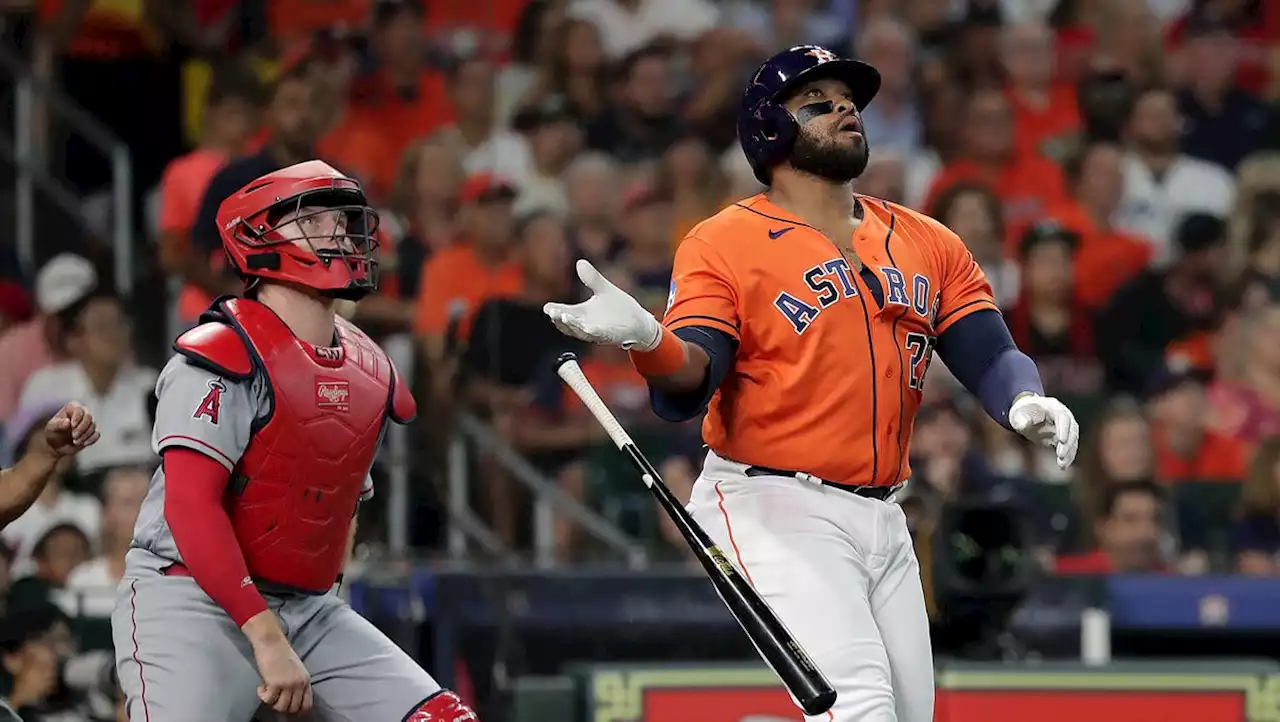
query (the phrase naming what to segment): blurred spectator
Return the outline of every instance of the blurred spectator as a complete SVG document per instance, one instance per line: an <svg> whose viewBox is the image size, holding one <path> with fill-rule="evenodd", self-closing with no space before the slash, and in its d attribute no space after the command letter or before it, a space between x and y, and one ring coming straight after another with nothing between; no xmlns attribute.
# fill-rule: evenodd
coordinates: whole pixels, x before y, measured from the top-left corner
<svg viewBox="0 0 1280 722"><path fill-rule="evenodd" d="M1097 542L1094 550L1084 554L1058 557L1054 570L1060 574L1091 574L1156 572L1165 570L1167 564L1162 551L1163 526L1167 512L1165 499L1160 487L1149 481L1135 481L1112 485L1106 489L1101 506L1102 515L1094 527L1093 532Z"/></svg>
<svg viewBox="0 0 1280 722"><path fill-rule="evenodd" d="M1002 38L1001 59L1009 80L1007 95L1014 114L1015 136L1019 153L1043 156L1060 162L1076 149L1082 125L1075 86L1057 80L1053 31L1039 22L1025 22L1007 28Z"/></svg>
<svg viewBox="0 0 1280 722"><path fill-rule="evenodd" d="M312 105L315 101L315 90L305 62L282 73L276 80L265 118L269 135L263 148L255 154L232 161L218 171L210 180L201 200L191 231L192 253L184 270L187 282L200 288L211 297L226 294L240 294L244 285L231 275L223 262L221 270L209 268L209 258L224 258L216 217L218 208L223 201L260 176L315 157L315 146L318 136Z"/></svg>
<svg viewBox="0 0 1280 722"><path fill-rule="evenodd" d="M1153 254L1152 248L1143 238L1116 230L1112 224L1123 190L1122 153L1120 146L1107 142L1093 142L1086 146L1066 164L1065 169L1072 199L1051 210L1049 215L1079 235L1080 239L1076 252L1075 297L1087 308L1094 309L1104 304L1123 285L1147 267Z"/></svg>
<svg viewBox="0 0 1280 722"><path fill-rule="evenodd" d="M610 99L611 79L608 65L603 53L597 28L589 22L570 17L559 22L547 53L540 62L537 79L533 86L519 101L516 108L537 106L549 96L561 95L565 98L568 112L580 125L585 126L602 114Z"/></svg>
<svg viewBox="0 0 1280 722"><path fill-rule="evenodd" d="M618 102L608 107L603 114L587 128L586 141L589 148L608 152L623 163L632 163L657 158L675 141L681 131L673 99L669 52L654 45L638 49L620 62L618 75L620 85ZM607 3L615 0L600 0Z"/></svg>
<svg viewBox="0 0 1280 722"><path fill-rule="evenodd" d="M1174 483L1186 481L1239 481L1245 477L1245 466L1248 458L1246 446L1237 440L1228 438L1209 428L1210 407L1206 396L1207 374L1185 363L1168 364L1153 375L1148 385L1146 396L1156 457L1156 479L1163 483Z"/></svg>
<svg viewBox="0 0 1280 722"><path fill-rule="evenodd" d="M363 175L375 197L390 191L401 155L415 139L431 134L452 120L450 100L457 97L446 97L445 79L426 65L426 55L423 51L423 4L417 0L401 0L396 2L380 2L375 5L371 38L374 67L371 72L357 79L352 87L348 121L335 133L350 136L345 142L354 143L332 160L347 168L347 172ZM335 107L340 108L345 98L337 98Z"/></svg>
<svg viewBox="0 0 1280 722"><path fill-rule="evenodd" d="M876 67L881 75L881 87L874 100L861 113L862 122L869 138L873 138L876 148L873 158L882 152L896 153L906 159L918 152L923 142L923 123L912 75L915 62L916 38L908 26L895 19L883 18L872 22L862 29L854 45L854 56Z"/></svg>
<svg viewBox="0 0 1280 722"><path fill-rule="evenodd" d="M255 75L245 67L231 65L216 70L206 100L200 147L173 160L165 169L159 188L160 215L158 220L160 265L168 275L181 278L188 265L199 262L215 267L223 261L221 248L211 257L192 259L191 235L204 194L212 178L230 159L238 157L244 152L259 121L262 89ZM186 284L177 300L179 323L191 325L212 299L198 285Z"/></svg>
<svg viewBox="0 0 1280 722"><path fill-rule="evenodd" d="M64 339L71 320L64 318L67 311L75 307L98 287L98 275L92 264L82 257L69 254L60 254L47 262L37 273L34 296L38 313L29 320L11 327L0 334L0 421L7 421L18 408L22 391L28 380L36 371L64 358L66 353Z"/></svg>
<svg viewBox="0 0 1280 722"><path fill-rule="evenodd" d="M1212 329L1218 317L1216 281L1225 262L1223 252L1225 227L1222 221L1212 216L1196 214L1186 217L1179 226L1175 237L1177 261L1166 270L1146 270L1120 288L1098 317L1095 332L1099 356L1106 368L1108 387L1115 391L1139 395L1152 372L1162 364L1165 349L1171 342Z"/></svg>
<svg viewBox="0 0 1280 722"><path fill-rule="evenodd" d="M878 152L869 159L867 167L857 181L854 187L861 193L877 198L901 204L906 202L906 164L901 156L892 151Z"/></svg>
<svg viewBox="0 0 1280 722"><path fill-rule="evenodd" d="M671 235L673 212L672 199L665 189L649 186L642 186L632 190L624 200L621 231L627 242L623 263L634 288L633 295L639 303L655 315L662 315L670 292L673 257Z"/></svg>
<svg viewBox="0 0 1280 722"><path fill-rule="evenodd" d="M77 525L89 539L97 538L101 522L101 503L91 495L79 493L65 488L65 482L73 464L72 458L66 457L61 460L35 503L20 517L0 531L0 539L15 551L15 575L28 571L32 551L36 543L46 530L60 523L71 523ZM63 405L63 400L45 400L31 406L22 407L4 426L4 446L9 459L16 459L26 452L34 441L34 437Z"/></svg>
<svg viewBox="0 0 1280 722"><path fill-rule="evenodd" d="M520 219L516 233L524 280L523 290L511 296L486 300L477 313L462 361L467 380L467 397L518 450L528 454L535 466L553 478L567 461L565 445L577 448L574 435L557 434L539 424L531 430L519 418L533 397L535 385L561 352L572 350L582 352L582 344L560 333L541 310L546 302L571 300L574 290L570 272L571 264L563 225L553 214L541 213ZM525 507L522 488L506 480L506 472L494 463L482 464L481 497L486 513L501 538L508 544L517 544L520 510Z"/></svg>
<svg viewBox="0 0 1280 722"><path fill-rule="evenodd" d="M563 96L549 96L540 105L521 110L514 119L513 128L525 136L531 150L532 164L530 175L521 188L514 208L517 215L542 210L550 210L562 215L569 210L562 177L565 170L583 144L579 128L570 117Z"/></svg>
<svg viewBox="0 0 1280 722"><path fill-rule="evenodd" d="M762 3L755 3L740 0L724 5L724 15L717 24L720 28L730 28L744 35L752 49L763 55L771 54L778 49L805 44L815 44L827 47L833 46L844 37L846 30L841 18L835 17L817 0L772 0ZM859 53L854 55L865 60Z"/></svg>
<svg viewBox="0 0 1280 722"><path fill-rule="evenodd" d="M1000 60L1000 40L1003 24L1002 14L998 3L980 2L966 2L964 8L963 15L952 31L952 41L949 45L951 51L947 69L951 80L969 88L995 87L1001 84L1004 73Z"/></svg>
<svg viewBox="0 0 1280 722"><path fill-rule="evenodd" d="M559 332L541 310L546 302L563 302L573 298L572 264L562 222L553 214L542 212L520 218L515 230L516 245L523 270L523 288L512 295L484 300L476 313L462 361L466 371L473 400L489 410L509 412L524 402L537 373L563 351L576 349L582 345Z"/></svg>
<svg viewBox="0 0 1280 722"><path fill-rule="evenodd" d="M1183 120L1182 147L1186 154L1232 170L1257 145L1265 120L1263 105L1254 97L1236 87L1234 81L1239 45L1226 26L1209 24L1188 27L1185 37L1185 67L1184 88L1178 97Z"/></svg>
<svg viewBox="0 0 1280 722"><path fill-rule="evenodd" d="M1138 96L1125 131L1124 185L1121 202L1115 220L1117 227L1145 238L1153 245L1156 262L1166 265L1176 257L1175 231L1184 216L1197 212L1226 218L1235 202L1234 179L1220 166L1187 156L1180 151L1181 123L1175 95L1167 89L1157 87L1146 90Z"/></svg>
<svg viewBox="0 0 1280 722"><path fill-rule="evenodd" d="M961 139L964 129L963 123L958 123L954 120L963 113L967 97L965 90L953 84L947 83L938 87L923 97L923 143L918 152L907 158L906 177L906 200L909 207L916 209L925 209L933 206L925 204L937 175L945 165L955 161L961 153ZM740 151L737 156L744 157Z"/></svg>
<svg viewBox="0 0 1280 722"><path fill-rule="evenodd" d="M436 366L445 360L451 344L467 342L475 313L485 301L519 293L524 283L522 267L515 259L512 234L512 205L517 191L505 181L488 174L472 175L464 182L459 195L462 235L455 244L429 258L422 268L414 327L415 332L423 342L429 363ZM446 376L439 383L451 383Z"/></svg>
<svg viewBox="0 0 1280 722"><path fill-rule="evenodd" d="M67 582L75 568L88 560L91 554L91 543L85 532L79 525L69 522L61 522L52 526L39 535L31 551L33 569L31 574L16 580L11 586L9 592L9 602L12 607L20 608L53 601L61 591L65 590Z"/></svg>
<svg viewBox="0 0 1280 722"><path fill-rule="evenodd" d="M59 666L70 654L73 644L68 617L57 607L49 602L29 608L12 611L0 622L0 651L5 671L13 680L12 689L7 701L24 720L43 721L59 688ZM72 717L68 720L78 722L83 717Z"/></svg>
<svg viewBox="0 0 1280 722"><path fill-rule="evenodd" d="M528 450L546 472L554 475L561 489L579 501L597 506L612 497L624 497L626 488L612 482L625 477L619 473L604 474L595 499L590 488L591 466L610 462L585 455L593 447L603 448L608 437L574 393L562 383L551 364L545 364L535 386L535 396L527 412L533 423L516 423L512 432L517 448ZM617 347L591 346L580 350L582 370L611 410L632 433L643 436L646 447L664 469L675 468L675 463L667 465L669 438L674 435L671 425L662 422L649 409L647 385L632 365L625 351ZM579 559L583 553L576 526L571 520L559 517L555 521L556 558L563 560ZM623 268L607 267L601 273L629 293L638 293L634 280ZM693 477L678 473L667 483L674 483L672 490L682 502L688 500ZM617 457L608 449L610 460Z"/></svg>
<svg viewBox="0 0 1280 722"><path fill-rule="evenodd" d="M607 153L589 152L580 155L571 163L565 173L566 192L569 203L569 237L575 257L585 258L597 264L607 263L616 259L625 247L625 240L617 234L616 224L621 202L619 169L616 162Z"/></svg>
<svg viewBox="0 0 1280 722"><path fill-rule="evenodd" d="M1096 393L1102 389L1103 373L1096 356L1091 316L1073 296L1075 269L1073 259L1081 242L1077 233L1052 222L1043 222L1030 227L1022 237L1019 258L1022 268L1020 300L1005 314L1012 335L1019 348L1035 360L1047 393L1056 396Z"/></svg>
<svg viewBox="0 0 1280 722"><path fill-rule="evenodd" d="M1024 481L1002 477L991 469L973 441L973 432L969 420L972 416L965 404L950 398L921 406L917 414L910 450L913 496L921 496L934 511L944 502L961 498L991 500L998 496L1007 499L1017 493Z"/></svg>
<svg viewBox="0 0 1280 722"><path fill-rule="evenodd" d="M727 180L706 142L696 135L686 134L671 145L663 156L656 185L671 196L673 216L670 227L670 247L672 251L694 226L722 209L730 199Z"/></svg>
<svg viewBox="0 0 1280 722"><path fill-rule="evenodd" d="M532 0L524 3L512 41L510 59L498 72L495 82L496 115L498 122L505 125L510 123L522 106L522 102L538 85L541 68L551 66L561 49L556 47L560 29L564 21L562 8L548 0Z"/></svg>
<svg viewBox="0 0 1280 722"><path fill-rule="evenodd" d="M397 235L397 271L400 293L409 298L416 298L423 264L431 256L449 247L458 237L458 196L464 177L461 159L451 146L436 139L418 140L407 149L401 159L399 173L390 198L392 213L383 218L382 224Z"/></svg>
<svg viewBox="0 0 1280 722"><path fill-rule="evenodd" d="M736 123L743 83L743 61L750 51L732 31L719 28L703 34L691 47L683 75L689 79L680 83L679 118L685 128L701 137L717 153L736 147Z"/></svg>
<svg viewBox="0 0 1280 722"><path fill-rule="evenodd" d="M1099 520L1106 516L1109 490L1116 485L1153 480L1155 473L1155 456L1151 427L1140 406L1126 397L1111 400L1082 441L1080 457L1073 470L1074 495L1077 500L1083 527L1077 531L1086 540L1090 540Z"/></svg>
<svg viewBox="0 0 1280 722"><path fill-rule="evenodd" d="M1264 0L1200 0L1189 4L1185 14L1168 28L1167 39L1171 50L1176 50L1193 28L1220 27L1231 33L1239 59L1235 77L1236 84L1243 90L1255 94L1263 92L1275 81L1273 66L1274 46L1280 35L1280 5Z"/></svg>
<svg viewBox="0 0 1280 722"><path fill-rule="evenodd" d="M1004 252L1003 210L999 198L984 185L970 182L959 182L942 191L928 211L931 216L941 222L959 236L983 271L992 287L994 296L1001 308L1008 308L1017 299L1020 292L1019 268L1017 262L1007 257Z"/></svg>
<svg viewBox="0 0 1280 722"><path fill-rule="evenodd" d="M1276 576L1280 571L1280 437L1272 436L1261 442L1251 462L1243 489L1242 505L1232 529L1231 541L1237 572L1258 576Z"/></svg>
<svg viewBox="0 0 1280 722"><path fill-rule="evenodd" d="M495 115L493 62L486 58L478 56L460 59L450 70L447 79L448 94L455 112L455 122L441 130L441 139L455 144L462 154L464 168L468 174L487 173L504 178L518 188L531 179L533 172L533 158L528 144L524 138L497 125Z"/></svg>
<svg viewBox="0 0 1280 722"><path fill-rule="evenodd" d="M1259 151L1249 156L1238 166L1236 204L1229 218L1230 256L1230 271L1237 272L1243 271L1249 261L1247 257L1250 241L1260 218L1275 207L1271 200L1280 200L1280 151Z"/></svg>
<svg viewBox="0 0 1280 722"><path fill-rule="evenodd" d="M1118 143L1122 140L1125 126L1131 113L1137 92L1132 82L1118 65L1105 59L1098 59L1077 81L1077 95L1084 128L1084 141Z"/></svg>
<svg viewBox="0 0 1280 722"><path fill-rule="evenodd" d="M1251 443L1280 434L1280 304L1270 300L1263 308L1245 314L1240 331L1240 342L1245 345L1241 360L1240 377L1236 379L1216 378L1209 391L1213 409L1212 418L1215 430L1231 438Z"/></svg>
<svg viewBox="0 0 1280 722"><path fill-rule="evenodd" d="M65 343L69 354L68 360L40 369L29 378L20 397L21 407L29 407L51 398L69 398L82 404L97 419L102 436L98 442L75 456L76 469L83 475L101 471L113 466L151 463L155 457L151 447L151 418L148 402L153 393L158 374L156 369L135 365L133 355L130 322L119 299L113 295L97 292L67 310L70 320Z"/></svg>
<svg viewBox="0 0 1280 722"><path fill-rule="evenodd" d="M969 96L964 113L960 155L946 166L935 179L925 202L925 207L932 207L936 197L951 184L961 181L975 181L987 184L1002 199L1006 228L1006 248L1012 251L1026 225L1039 219L1047 209L1062 202L1067 196L1061 169L1041 156L1019 153L1015 145L1012 114L1002 91L995 87L974 90Z"/></svg>
<svg viewBox="0 0 1280 722"><path fill-rule="evenodd" d="M659 41L682 42L692 41L704 32L716 26L719 20L719 10L707 0L574 0L569 4L568 13L571 18L587 21L598 28L606 55L614 60L619 59L643 47Z"/></svg>
<svg viewBox="0 0 1280 722"><path fill-rule="evenodd" d="M62 593L54 596L69 614L98 617L109 617L115 605L116 588L124 573L124 561L132 540L134 526L149 485L150 475L145 469L124 467L115 469L107 474L102 484L102 521L98 555L76 566L68 576Z"/></svg>

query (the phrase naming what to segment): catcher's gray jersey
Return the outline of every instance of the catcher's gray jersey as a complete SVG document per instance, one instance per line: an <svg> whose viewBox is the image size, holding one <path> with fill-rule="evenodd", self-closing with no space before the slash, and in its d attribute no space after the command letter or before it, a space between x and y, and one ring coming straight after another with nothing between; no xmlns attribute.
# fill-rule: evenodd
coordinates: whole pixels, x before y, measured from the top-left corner
<svg viewBox="0 0 1280 722"><path fill-rule="evenodd" d="M197 451L222 463L229 471L233 469L249 444L255 422L266 417L270 410L270 382L260 374L245 382L227 379L191 363L182 355L175 355L162 370L156 385L157 405L152 444L156 453L162 455L166 448L183 447ZM168 481L162 464L154 473L135 526L133 546L150 552L158 568L181 559L164 515L165 489ZM372 480L367 478L360 499L367 500L373 493ZM131 561L145 558L136 554L131 556Z"/></svg>

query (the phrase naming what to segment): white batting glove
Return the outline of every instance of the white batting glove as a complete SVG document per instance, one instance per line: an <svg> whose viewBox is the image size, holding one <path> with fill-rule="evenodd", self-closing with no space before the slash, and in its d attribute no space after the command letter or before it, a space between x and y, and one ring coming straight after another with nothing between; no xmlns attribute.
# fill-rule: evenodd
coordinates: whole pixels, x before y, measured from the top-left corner
<svg viewBox="0 0 1280 722"><path fill-rule="evenodd" d="M600 345L615 345L627 349L650 351L657 347L661 339L662 329L660 322L636 300L604 277L587 260L577 260L576 271L580 279L593 293L591 298L579 304L546 303L543 310L561 332L578 339Z"/></svg>
<svg viewBox="0 0 1280 722"><path fill-rule="evenodd" d="M1065 470L1074 461L1078 448L1080 431L1078 423L1069 409L1057 399L1028 393L1016 399L1010 409L1008 415L1010 426L1024 437L1055 450L1058 466Z"/></svg>

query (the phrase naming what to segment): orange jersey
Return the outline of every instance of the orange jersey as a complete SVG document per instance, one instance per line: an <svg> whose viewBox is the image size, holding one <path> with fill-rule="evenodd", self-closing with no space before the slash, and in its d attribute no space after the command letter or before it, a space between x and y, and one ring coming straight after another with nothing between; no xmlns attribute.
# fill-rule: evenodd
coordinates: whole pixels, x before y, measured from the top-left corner
<svg viewBox="0 0 1280 722"><path fill-rule="evenodd" d="M956 321L979 310L998 309L984 275L958 237L935 220L895 204L860 195L865 215L851 242L866 269L857 273L828 237L759 195L732 205L694 228L677 249L669 306L663 323L670 329L699 325L720 330L739 341L735 363L712 398L703 426L703 439L718 455L742 463L810 473L828 481L850 485L893 485L910 476L906 452L935 338Z"/></svg>

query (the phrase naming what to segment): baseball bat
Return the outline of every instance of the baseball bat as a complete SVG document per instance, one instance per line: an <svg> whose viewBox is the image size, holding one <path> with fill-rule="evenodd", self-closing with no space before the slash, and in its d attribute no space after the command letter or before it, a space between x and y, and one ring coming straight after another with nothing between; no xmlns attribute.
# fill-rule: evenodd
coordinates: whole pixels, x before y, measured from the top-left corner
<svg viewBox="0 0 1280 722"><path fill-rule="evenodd" d="M719 595L762 657L809 716L819 715L830 709L836 698L835 690L763 598L753 588L674 496L650 462L639 449L584 375L574 353L565 353L557 360L557 373L582 401L605 430L615 445L627 455L664 512L668 515L692 549Z"/></svg>

